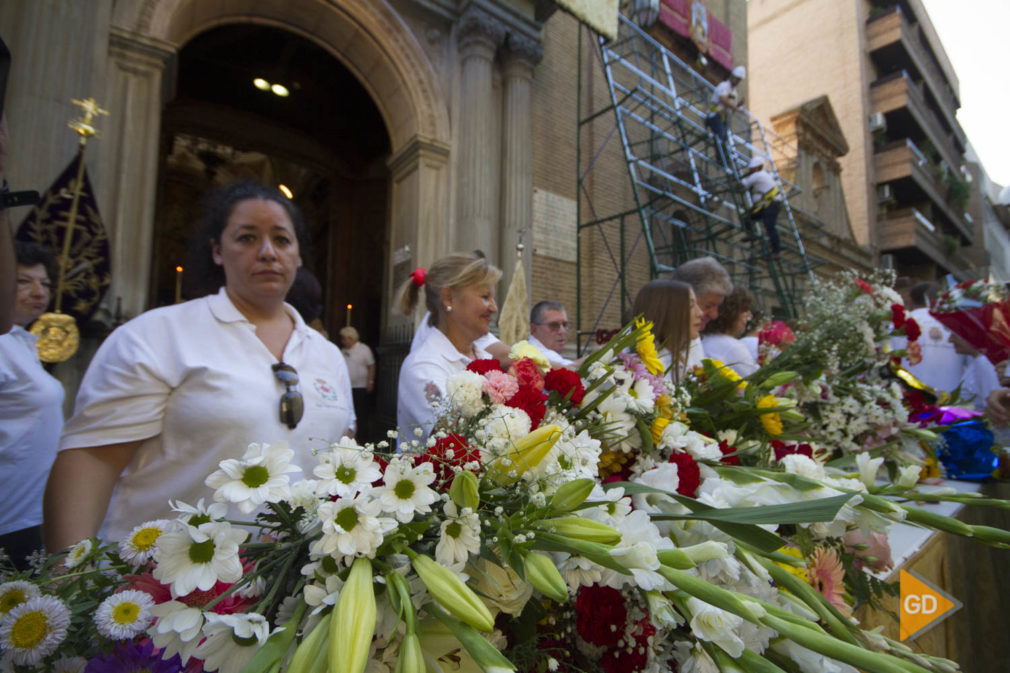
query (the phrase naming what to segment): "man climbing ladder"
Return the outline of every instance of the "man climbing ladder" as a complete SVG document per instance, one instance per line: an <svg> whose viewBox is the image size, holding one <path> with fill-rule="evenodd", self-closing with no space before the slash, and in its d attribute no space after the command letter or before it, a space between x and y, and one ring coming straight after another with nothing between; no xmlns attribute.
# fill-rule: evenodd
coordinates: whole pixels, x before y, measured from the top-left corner
<svg viewBox="0 0 1010 673"><path fill-rule="evenodd" d="M747 174L742 178L742 183L745 188L750 189L753 204L744 223L750 239L755 238L754 226L752 220L761 220L768 236L773 256L778 256L781 251L781 243L777 228L777 220L781 204L781 193L778 185L771 174L765 169L763 160L756 156L749 161Z"/></svg>

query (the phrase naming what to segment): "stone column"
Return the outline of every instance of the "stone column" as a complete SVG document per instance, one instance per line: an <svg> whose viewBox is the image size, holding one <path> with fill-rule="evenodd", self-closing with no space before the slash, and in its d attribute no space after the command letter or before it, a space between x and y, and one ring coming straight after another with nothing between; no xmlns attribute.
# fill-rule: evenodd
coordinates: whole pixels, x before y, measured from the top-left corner
<svg viewBox="0 0 1010 673"><path fill-rule="evenodd" d="M503 144L501 218L499 245L501 253L500 263L507 277L511 273L516 244L522 230L525 243L524 262L527 288L531 287L532 213L533 170L532 163L532 111L531 84L535 66L542 59L543 47L539 42L511 32L508 37L503 52L503 103L502 140Z"/></svg>
<svg viewBox="0 0 1010 673"><path fill-rule="evenodd" d="M450 242L452 249L464 250L483 249L491 260L497 259L498 193L494 179L500 138L496 132L493 84L493 63L495 54L505 35L505 29L502 23L484 11L471 5L458 22L458 42L461 60L457 180L458 205L455 234Z"/></svg>
<svg viewBox="0 0 1010 673"><path fill-rule="evenodd" d="M133 317L147 308L157 184L162 94L162 74L167 61L175 51L174 45L114 27L110 34L107 73L107 93L108 125L116 130L106 133L98 148L104 181L97 188L99 199L104 205L103 217L110 241L112 280L105 302L111 311L115 309L117 298L122 297L122 309L126 317Z"/></svg>

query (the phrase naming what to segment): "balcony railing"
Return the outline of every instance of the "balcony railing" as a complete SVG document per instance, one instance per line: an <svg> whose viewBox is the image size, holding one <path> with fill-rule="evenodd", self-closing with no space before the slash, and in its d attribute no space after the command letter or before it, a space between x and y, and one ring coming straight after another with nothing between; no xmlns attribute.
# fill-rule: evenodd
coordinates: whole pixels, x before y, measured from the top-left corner
<svg viewBox="0 0 1010 673"><path fill-rule="evenodd" d="M894 143L878 151L874 156L875 181L878 185L909 178L916 184L933 206L969 244L973 241L973 233L964 220L963 213L946 201L947 187L943 180L934 174L933 167L927 159L909 139Z"/></svg>
<svg viewBox="0 0 1010 673"><path fill-rule="evenodd" d="M946 77L935 63L931 54L931 49L920 37L918 27L910 25L899 7L895 6L888 12L867 20L867 38L868 48L871 53L899 41L904 45L906 53L927 84L942 113L946 118L948 125L956 136L960 145L964 145L967 140L954 115L960 104L956 99Z"/></svg>
<svg viewBox="0 0 1010 673"><path fill-rule="evenodd" d="M913 206L890 211L879 219L878 226L880 247L882 251L888 251L915 248L943 267L948 269L949 263L945 242L933 223Z"/></svg>
<svg viewBox="0 0 1010 673"><path fill-rule="evenodd" d="M913 82L906 71L902 70L879 79L871 85L871 109L875 112L885 113L907 107L913 118L940 153L949 166L956 167L963 163L963 157L956 149L954 136L945 130L933 112L926 104L921 88Z"/></svg>

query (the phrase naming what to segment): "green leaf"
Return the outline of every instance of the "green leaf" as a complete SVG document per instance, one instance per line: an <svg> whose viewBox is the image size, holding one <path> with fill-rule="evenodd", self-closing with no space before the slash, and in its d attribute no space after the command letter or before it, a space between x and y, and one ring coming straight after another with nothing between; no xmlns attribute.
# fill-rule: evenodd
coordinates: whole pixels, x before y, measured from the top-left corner
<svg viewBox="0 0 1010 673"><path fill-rule="evenodd" d="M543 551L563 552L584 557L599 565L612 569L623 574L631 573L611 557L606 551L606 546L565 537L539 530L530 548Z"/></svg>

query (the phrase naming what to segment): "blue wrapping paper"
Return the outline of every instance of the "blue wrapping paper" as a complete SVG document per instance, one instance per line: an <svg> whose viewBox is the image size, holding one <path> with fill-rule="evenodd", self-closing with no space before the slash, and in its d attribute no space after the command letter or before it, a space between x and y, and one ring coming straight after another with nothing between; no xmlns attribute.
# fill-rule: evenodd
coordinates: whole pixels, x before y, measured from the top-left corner
<svg viewBox="0 0 1010 673"><path fill-rule="evenodd" d="M991 449L994 443L994 435L981 420L971 420L952 425L940 435L944 441L939 450L939 459L946 469L948 478L972 481L981 481L990 477L998 462L998 457Z"/></svg>

